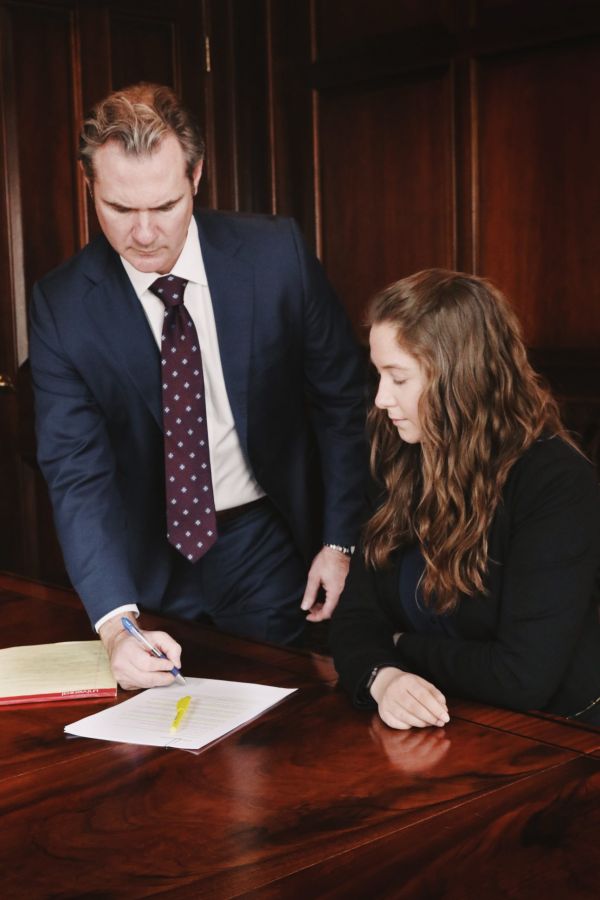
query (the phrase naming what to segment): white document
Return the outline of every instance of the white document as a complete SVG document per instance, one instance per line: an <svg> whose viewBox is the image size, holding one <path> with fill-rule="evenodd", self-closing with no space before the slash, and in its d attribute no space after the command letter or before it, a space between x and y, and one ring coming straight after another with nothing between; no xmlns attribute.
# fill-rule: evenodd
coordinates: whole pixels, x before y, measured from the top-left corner
<svg viewBox="0 0 600 900"><path fill-rule="evenodd" d="M186 685L173 684L167 687L151 688L124 702L65 726L65 733L77 736L142 745L198 750L258 716L296 690L249 683L186 677ZM177 701L190 696L190 703L175 732L171 729L177 713Z"/></svg>

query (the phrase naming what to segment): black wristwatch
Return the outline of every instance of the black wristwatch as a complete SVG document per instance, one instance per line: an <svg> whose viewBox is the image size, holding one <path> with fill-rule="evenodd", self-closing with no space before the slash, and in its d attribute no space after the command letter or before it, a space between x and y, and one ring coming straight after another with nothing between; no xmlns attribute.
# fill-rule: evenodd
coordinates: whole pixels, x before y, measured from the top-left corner
<svg viewBox="0 0 600 900"><path fill-rule="evenodd" d="M370 695L370 690L379 672L384 666L380 665L376 665L372 670L370 674L366 683L365 688L366 692Z"/></svg>

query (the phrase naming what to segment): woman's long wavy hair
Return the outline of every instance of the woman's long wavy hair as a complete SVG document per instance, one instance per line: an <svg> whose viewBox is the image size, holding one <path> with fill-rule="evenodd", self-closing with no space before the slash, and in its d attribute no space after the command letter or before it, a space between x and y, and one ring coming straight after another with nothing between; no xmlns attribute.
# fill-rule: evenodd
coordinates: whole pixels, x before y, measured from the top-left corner
<svg viewBox="0 0 600 900"><path fill-rule="evenodd" d="M372 473L386 485L386 500L366 525L363 542L366 563L376 567L386 565L394 548L419 541L426 564L421 586L423 599L440 613L454 610L461 596L485 592L485 576L488 560L488 533L501 496L503 486L513 464L541 434L558 435L572 444L562 425L557 404L529 364L516 316L503 296L490 282L477 277L440 269L428 269L396 282L373 299L368 314L368 325L389 324L396 330L398 345L417 359L426 374L426 385L419 400L420 444L403 443L387 414L373 405L368 415Z"/></svg>

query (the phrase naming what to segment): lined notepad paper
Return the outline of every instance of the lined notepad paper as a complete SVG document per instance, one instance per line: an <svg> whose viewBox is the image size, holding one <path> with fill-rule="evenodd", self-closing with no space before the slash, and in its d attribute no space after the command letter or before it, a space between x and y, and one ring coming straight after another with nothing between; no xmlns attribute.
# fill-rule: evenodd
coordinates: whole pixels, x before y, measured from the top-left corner
<svg viewBox="0 0 600 900"><path fill-rule="evenodd" d="M14 647L0 650L0 705L70 699L116 697L117 685L111 671L107 655L101 640L92 640Z"/></svg>

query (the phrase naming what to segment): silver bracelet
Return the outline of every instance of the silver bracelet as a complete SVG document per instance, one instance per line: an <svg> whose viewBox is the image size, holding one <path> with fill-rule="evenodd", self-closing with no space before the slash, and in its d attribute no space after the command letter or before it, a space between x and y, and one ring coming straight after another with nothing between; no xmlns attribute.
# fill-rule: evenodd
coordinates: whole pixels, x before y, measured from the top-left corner
<svg viewBox="0 0 600 900"><path fill-rule="evenodd" d="M347 556L352 556L355 550L355 546L344 546L330 543L326 543L322 546L336 550L342 553Z"/></svg>

